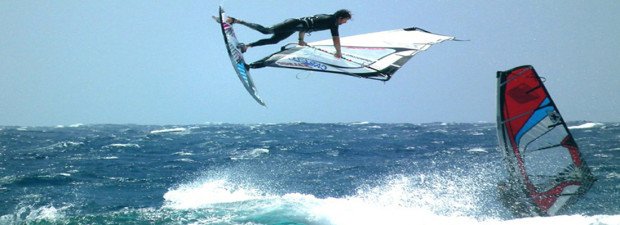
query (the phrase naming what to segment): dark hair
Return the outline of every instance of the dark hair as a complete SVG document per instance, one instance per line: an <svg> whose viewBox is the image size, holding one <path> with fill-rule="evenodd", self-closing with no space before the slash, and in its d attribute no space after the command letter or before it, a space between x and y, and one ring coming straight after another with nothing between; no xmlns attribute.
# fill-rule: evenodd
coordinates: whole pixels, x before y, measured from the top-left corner
<svg viewBox="0 0 620 225"><path fill-rule="evenodd" d="M335 17L338 18L346 18L351 19L352 17L352 15L350 11L346 9L343 9L336 11L334 14Z"/></svg>

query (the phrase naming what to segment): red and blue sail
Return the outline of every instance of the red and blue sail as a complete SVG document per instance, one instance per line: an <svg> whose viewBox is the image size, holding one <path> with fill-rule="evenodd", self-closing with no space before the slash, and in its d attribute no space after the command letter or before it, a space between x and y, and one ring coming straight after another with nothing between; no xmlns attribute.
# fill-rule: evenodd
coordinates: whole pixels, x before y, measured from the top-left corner
<svg viewBox="0 0 620 225"><path fill-rule="evenodd" d="M582 157L578 147L559 111L540 78L532 66L522 66L506 71L497 72L498 84L498 112L497 116L498 136L501 150L504 154L508 169L510 182L521 190L514 194L522 195L519 199L530 206L533 215L555 215L560 210L586 192L591 186L595 179Z"/></svg>

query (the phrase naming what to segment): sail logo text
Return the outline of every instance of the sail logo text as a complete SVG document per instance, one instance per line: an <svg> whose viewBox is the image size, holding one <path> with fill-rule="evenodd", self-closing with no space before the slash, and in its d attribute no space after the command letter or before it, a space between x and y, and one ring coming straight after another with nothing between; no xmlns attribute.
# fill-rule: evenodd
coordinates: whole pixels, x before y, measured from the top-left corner
<svg viewBox="0 0 620 225"><path fill-rule="evenodd" d="M297 57L293 57L289 60L300 63L306 66L306 67L313 68L320 70L327 70L327 66L317 61L305 58Z"/></svg>

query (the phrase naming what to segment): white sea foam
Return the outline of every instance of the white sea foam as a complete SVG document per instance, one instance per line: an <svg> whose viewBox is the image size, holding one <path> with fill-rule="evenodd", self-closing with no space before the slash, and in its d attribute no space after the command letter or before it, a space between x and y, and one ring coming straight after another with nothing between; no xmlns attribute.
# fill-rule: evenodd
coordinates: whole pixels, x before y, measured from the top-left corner
<svg viewBox="0 0 620 225"><path fill-rule="evenodd" d="M258 148L250 150L239 152L241 153L235 153L232 157L231 155L230 159L235 160L251 159L256 158L260 156L265 154L269 154L269 149L261 148Z"/></svg>
<svg viewBox="0 0 620 225"><path fill-rule="evenodd" d="M474 148L467 150L467 152L478 153L487 153L488 151L486 149L478 147L479 148Z"/></svg>
<svg viewBox="0 0 620 225"><path fill-rule="evenodd" d="M50 148L64 148L76 146L82 145L85 143L81 142L65 141L63 141L47 147Z"/></svg>
<svg viewBox="0 0 620 225"><path fill-rule="evenodd" d="M186 156L190 156L194 155L194 154L190 152L186 152L182 151L181 152L177 152L173 153L173 155Z"/></svg>
<svg viewBox="0 0 620 225"><path fill-rule="evenodd" d="M81 123L76 123L78 124L72 124L67 126L63 125L56 125L55 128L63 128L67 127L72 128L77 128L85 125Z"/></svg>
<svg viewBox="0 0 620 225"><path fill-rule="evenodd" d="M120 143L114 143L116 144L111 144L103 147L112 148L140 148L140 145L136 144L132 144L128 143L124 144Z"/></svg>
<svg viewBox="0 0 620 225"><path fill-rule="evenodd" d="M29 215L27 216L27 220L33 221L36 220L40 219L51 220L55 220L60 219L64 217L64 213L61 212L63 208L59 209L57 209L53 206L45 206L31 211Z"/></svg>
<svg viewBox="0 0 620 225"><path fill-rule="evenodd" d="M188 130L185 128L171 128L169 129L154 130L149 133L154 134L169 133L173 133L184 132Z"/></svg>
<svg viewBox="0 0 620 225"><path fill-rule="evenodd" d="M17 178L15 175L8 175L10 176L0 177L0 185L4 184L8 184L13 182L18 179Z"/></svg>
<svg viewBox="0 0 620 225"><path fill-rule="evenodd" d="M399 206L395 205L383 206L367 202L361 201L357 199L327 199L321 201L321 206L311 209L314 218L321 224L344 225L352 224L361 225L388 224L392 225L427 224L433 225L438 224L454 225L455 224L474 224L477 222L474 218L441 216L419 208Z"/></svg>
<svg viewBox="0 0 620 225"><path fill-rule="evenodd" d="M546 217L537 217L506 220L494 218L483 219L470 217L459 213L470 211L479 205L475 196L479 194L474 180L462 179L445 179L438 175L407 176L406 175L387 177L384 182L375 186L365 186L358 189L357 194L335 198L331 197L319 198L313 195L300 193L288 193L280 195L268 194L258 189L232 182L226 179L218 179L186 184L170 190L164 194L164 208L179 210L191 210L205 208L216 211L222 210L233 214L209 217L209 221L216 221L227 224L232 218L247 217L279 216L284 218L296 218L310 224L346 225L353 224L367 225L382 224L399 225L404 224L449 225L458 224L489 225L556 224L579 225L593 224L602 225L619 225L620 215L609 215L587 216L577 215ZM473 189L463 189L458 185L472 187Z"/></svg>
<svg viewBox="0 0 620 225"><path fill-rule="evenodd" d="M605 158L609 158L613 157L612 155L600 153L594 154L595 157Z"/></svg>
<svg viewBox="0 0 620 225"><path fill-rule="evenodd" d="M36 208L32 206L27 206L20 208L12 215L6 215L0 216L0 224L29 224L34 222L37 223L41 223L41 221L45 221L48 223L53 223L61 220L65 218L65 211L72 206L70 205L65 206L57 208L52 205L47 205Z"/></svg>
<svg viewBox="0 0 620 225"><path fill-rule="evenodd" d="M538 217L509 220L493 219L477 219L460 213L470 211L479 206L477 197L480 191L475 184L476 181L465 178L459 179L445 179L438 175L416 177L412 176L394 176L388 179L382 184L372 187L361 187L356 195L342 198L331 198L321 199L305 196L307 209L311 216L317 222L321 224L343 225L348 224L388 224L393 225L408 224L451 225L455 224L490 225L555 224L582 225L590 224L611 225L620 225L620 215L608 216L604 215L598 216L585 216L579 215L548 217Z"/></svg>
<svg viewBox="0 0 620 225"><path fill-rule="evenodd" d="M573 215L561 215L563 216L543 217L531 217L500 221L502 220L491 220L481 221L475 224L486 225L491 225L495 224L506 225L518 225L541 224L551 224L574 225L616 225L620 224L620 215L597 215L593 216Z"/></svg>
<svg viewBox="0 0 620 225"><path fill-rule="evenodd" d="M605 178L610 179L619 179L620 177L620 173L612 172L610 174L609 172L606 176L605 174Z"/></svg>
<svg viewBox="0 0 620 225"><path fill-rule="evenodd" d="M224 179L219 179L202 182L198 182L182 185L178 188L172 189L165 193L163 197L165 201L164 207L176 209L193 209L206 207L213 204L238 202L257 199L265 198L265 195L258 190L250 187L245 187L231 183Z"/></svg>
<svg viewBox="0 0 620 225"><path fill-rule="evenodd" d="M459 214L447 215L435 212L437 207L449 209L451 205L450 201L443 201L444 198L422 190L423 194L416 194L407 183L409 182L404 180L390 185L380 187L367 193L359 193L355 196L344 198L334 198L318 199L308 195L303 196L301 205L305 206L313 222L320 224L343 225L353 224L366 225L382 224L399 225L419 224L432 225L514 225L547 224L588 225L592 224L603 225L618 225L620 221L620 215L609 216L605 215L595 216L585 216L579 215L548 217L537 217L508 220L494 219L479 219ZM471 204L473 208L475 204L473 200ZM387 189L381 191L382 187ZM458 199L456 201L465 202Z"/></svg>
<svg viewBox="0 0 620 225"><path fill-rule="evenodd" d="M605 124L601 123L588 122L580 125L567 127L570 129L589 129L602 126Z"/></svg>
<svg viewBox="0 0 620 225"><path fill-rule="evenodd" d="M179 158L181 159L177 159L173 161L180 162L185 162L192 163L196 161L188 158Z"/></svg>

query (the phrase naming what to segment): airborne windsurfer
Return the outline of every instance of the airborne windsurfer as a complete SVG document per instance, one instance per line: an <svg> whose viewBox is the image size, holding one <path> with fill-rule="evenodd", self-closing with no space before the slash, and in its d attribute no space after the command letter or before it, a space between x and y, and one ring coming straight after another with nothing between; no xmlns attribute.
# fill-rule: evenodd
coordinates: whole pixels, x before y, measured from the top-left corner
<svg viewBox="0 0 620 225"><path fill-rule="evenodd" d="M335 57L339 58L342 56L338 29L339 25L345 24L349 20L352 18L351 11L344 9L336 11L334 14L321 14L309 17L305 17L296 19L288 19L271 27L265 27L261 25L244 21L229 16L226 21L230 24L240 24L265 34L272 34L272 37L263 39L247 44L239 44L239 49L243 52L252 47L275 44L285 39L294 33L299 32L298 44L304 46L308 45L304 40L305 33L330 29L333 42L336 49Z"/></svg>

